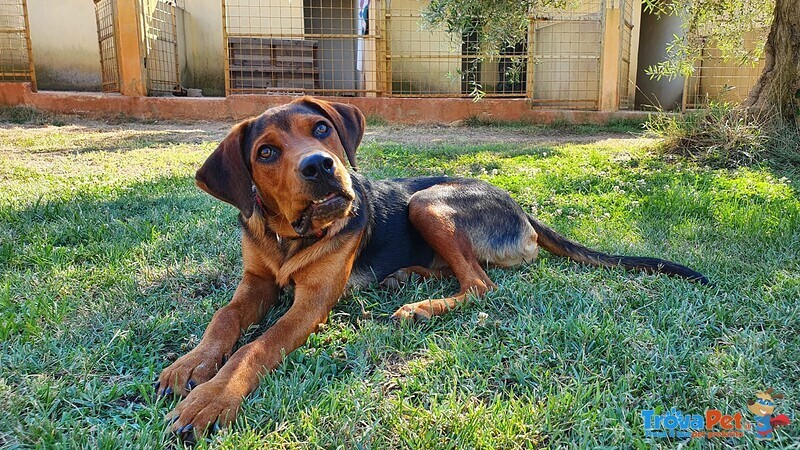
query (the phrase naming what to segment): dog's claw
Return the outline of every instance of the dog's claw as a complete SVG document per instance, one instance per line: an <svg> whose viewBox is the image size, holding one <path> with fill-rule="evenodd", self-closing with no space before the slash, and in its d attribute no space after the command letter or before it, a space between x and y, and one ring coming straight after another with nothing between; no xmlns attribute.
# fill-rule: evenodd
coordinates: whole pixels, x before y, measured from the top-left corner
<svg viewBox="0 0 800 450"><path fill-rule="evenodd" d="M172 387L167 387L167 388L163 390L162 396L167 396L173 393Z"/></svg>
<svg viewBox="0 0 800 450"><path fill-rule="evenodd" d="M187 389L187 391L191 391L193 389L197 386L197 383L193 380L189 380L186 385Z"/></svg>
<svg viewBox="0 0 800 450"><path fill-rule="evenodd" d="M193 432L194 428L192 424L189 424L179 430L176 434L182 442L186 445L193 447L197 442L197 435Z"/></svg>

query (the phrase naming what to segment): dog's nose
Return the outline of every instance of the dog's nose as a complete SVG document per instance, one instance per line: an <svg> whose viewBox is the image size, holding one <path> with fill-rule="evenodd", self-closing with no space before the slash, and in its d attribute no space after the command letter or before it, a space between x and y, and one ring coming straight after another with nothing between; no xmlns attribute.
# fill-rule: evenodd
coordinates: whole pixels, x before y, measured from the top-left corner
<svg viewBox="0 0 800 450"><path fill-rule="evenodd" d="M323 154L317 153L306 157L300 162L299 170L303 177L304 178L309 181L319 181L328 176L333 176L335 169L335 163L332 158Z"/></svg>

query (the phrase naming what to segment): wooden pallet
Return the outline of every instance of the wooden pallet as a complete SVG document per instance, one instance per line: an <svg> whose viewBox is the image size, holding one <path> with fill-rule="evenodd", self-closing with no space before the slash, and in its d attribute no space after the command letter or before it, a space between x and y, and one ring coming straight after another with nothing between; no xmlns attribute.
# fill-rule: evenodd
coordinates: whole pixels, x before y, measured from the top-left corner
<svg viewBox="0 0 800 450"><path fill-rule="evenodd" d="M231 91L238 93L254 93L276 91L282 92L301 93L307 90L319 89L320 84L317 57L318 42L314 40L280 39L272 38L232 38L228 38L228 49Z"/></svg>

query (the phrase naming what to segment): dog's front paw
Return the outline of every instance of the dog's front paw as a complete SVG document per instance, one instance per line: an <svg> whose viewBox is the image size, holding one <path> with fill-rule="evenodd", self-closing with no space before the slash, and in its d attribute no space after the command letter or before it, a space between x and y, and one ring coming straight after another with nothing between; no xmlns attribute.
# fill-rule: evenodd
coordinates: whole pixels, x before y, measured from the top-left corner
<svg viewBox="0 0 800 450"><path fill-rule="evenodd" d="M192 390L185 399L180 402L166 417L167 421L171 423L170 431L188 441L193 441L196 436L201 436L208 431L214 431L219 427L228 426L235 418L245 395L237 391L225 380L212 380Z"/></svg>
<svg viewBox="0 0 800 450"><path fill-rule="evenodd" d="M182 397L187 395L193 388L210 380L217 372L223 363L224 355L219 355L215 352L205 351L200 348L196 348L177 360L162 372L155 384L155 389L158 396L165 396L173 393Z"/></svg>
<svg viewBox="0 0 800 450"><path fill-rule="evenodd" d="M398 309L391 317L395 322L423 322L431 319L432 313L425 308L424 302L418 302L420 303L407 304Z"/></svg>

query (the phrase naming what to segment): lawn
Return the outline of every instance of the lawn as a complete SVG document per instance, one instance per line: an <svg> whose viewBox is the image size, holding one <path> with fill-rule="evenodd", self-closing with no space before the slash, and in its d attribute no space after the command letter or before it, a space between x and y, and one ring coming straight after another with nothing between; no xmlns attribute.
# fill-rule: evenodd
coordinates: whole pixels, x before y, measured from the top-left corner
<svg viewBox="0 0 800 450"><path fill-rule="evenodd" d="M753 438L697 440L644 438L641 410L676 408L695 415L710 409L750 416L745 407L756 391L771 387L787 396L776 409L794 419L769 447L800 447L800 172L788 168L752 167L733 170L709 168L659 154L657 141L635 136L636 127L502 127L477 124L455 128L405 128L378 124L371 128L358 154L363 172L374 178L443 174L474 176L507 189L520 204L566 235L606 252L657 256L681 262L706 274L716 285L708 288L670 277L584 267L547 254L529 266L488 271L501 288L451 314L420 324L396 326L387 318L399 305L455 292L454 281L415 282L394 295L371 287L341 299L327 326L294 353L246 401L235 426L200 443L200 448L503 448L564 447L607 448L739 447ZM0 447L160 448L169 442L163 417L176 401L153 398L152 383L163 368L197 343L214 311L230 299L242 271L235 210L195 188L192 175L231 125L215 123L102 123L69 118L53 119L12 111L0 129ZM244 342L261 332L290 306L286 297L259 328L247 331Z"/></svg>

